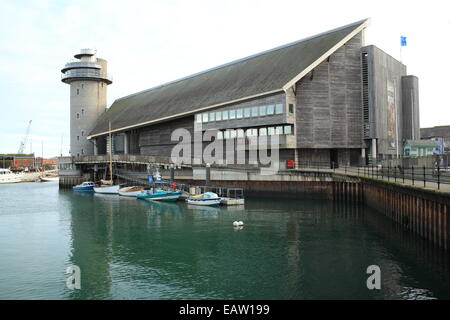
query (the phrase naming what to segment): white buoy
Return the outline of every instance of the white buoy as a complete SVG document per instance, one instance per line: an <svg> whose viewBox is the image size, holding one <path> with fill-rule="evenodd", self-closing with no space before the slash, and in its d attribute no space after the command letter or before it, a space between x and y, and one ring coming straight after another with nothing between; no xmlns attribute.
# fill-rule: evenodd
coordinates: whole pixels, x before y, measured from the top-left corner
<svg viewBox="0 0 450 320"><path fill-rule="evenodd" d="M238 224L238 226L243 226L244 225L243 221L239 221Z"/></svg>
<svg viewBox="0 0 450 320"><path fill-rule="evenodd" d="M236 226L234 227L239 226L239 222L238 221L234 221L233 224L233 226Z"/></svg>

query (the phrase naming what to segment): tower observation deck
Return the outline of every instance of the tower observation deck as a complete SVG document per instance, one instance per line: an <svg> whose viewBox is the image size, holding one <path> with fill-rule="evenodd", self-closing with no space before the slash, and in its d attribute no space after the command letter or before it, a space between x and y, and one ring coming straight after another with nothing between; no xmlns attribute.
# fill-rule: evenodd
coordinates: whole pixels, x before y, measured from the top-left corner
<svg viewBox="0 0 450 320"><path fill-rule="evenodd" d="M70 85L70 128L71 132L70 137L71 144L69 153L73 156L90 155L94 154L94 144L86 139L100 115L106 110L107 102L107 86L112 83L112 78L107 72L107 61L97 57L95 49L81 49L80 52L74 55L76 59L69 62L61 69L61 81Z"/></svg>

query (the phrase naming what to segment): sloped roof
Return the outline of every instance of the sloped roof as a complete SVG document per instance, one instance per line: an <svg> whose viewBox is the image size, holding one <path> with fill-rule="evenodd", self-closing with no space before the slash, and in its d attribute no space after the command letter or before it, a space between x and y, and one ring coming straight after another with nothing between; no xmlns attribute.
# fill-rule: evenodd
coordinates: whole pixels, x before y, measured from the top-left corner
<svg viewBox="0 0 450 320"><path fill-rule="evenodd" d="M211 69L185 78L118 99L112 105L105 113L101 115L89 137L108 133L108 122L111 121L112 131L119 131L186 115L208 108L275 92L283 91L283 87L300 75L310 67L315 65L321 59L325 59L353 36L367 26L368 20L366 19L305 39L301 40Z"/></svg>

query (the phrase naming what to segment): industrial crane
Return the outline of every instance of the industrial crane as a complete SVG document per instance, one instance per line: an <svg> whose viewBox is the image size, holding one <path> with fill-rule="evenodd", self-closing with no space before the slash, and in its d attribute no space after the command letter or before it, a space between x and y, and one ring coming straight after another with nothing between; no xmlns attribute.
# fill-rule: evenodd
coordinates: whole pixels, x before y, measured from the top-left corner
<svg viewBox="0 0 450 320"><path fill-rule="evenodd" d="M20 144L19 151L18 149L18 154L24 154L24 150L27 143L30 131L30 127L31 127L32 120L29 120L25 136L23 140Z"/></svg>

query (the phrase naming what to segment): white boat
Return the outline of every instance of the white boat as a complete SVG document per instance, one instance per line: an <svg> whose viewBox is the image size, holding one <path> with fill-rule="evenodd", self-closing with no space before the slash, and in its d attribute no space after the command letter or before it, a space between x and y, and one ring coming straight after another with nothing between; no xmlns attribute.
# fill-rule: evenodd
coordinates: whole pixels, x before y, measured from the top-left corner
<svg viewBox="0 0 450 320"><path fill-rule="evenodd" d="M221 198L221 204L229 206L236 206L243 205L245 204L245 200L242 198Z"/></svg>
<svg viewBox="0 0 450 320"><path fill-rule="evenodd" d="M141 194L144 190L144 188L143 187L135 186L130 186L132 187L127 187L119 189L118 191L119 195L127 197L135 197L139 194Z"/></svg>
<svg viewBox="0 0 450 320"><path fill-rule="evenodd" d="M19 175L12 172L8 169L0 169L0 184L11 183L17 183L22 181Z"/></svg>
<svg viewBox="0 0 450 320"><path fill-rule="evenodd" d="M95 193L106 194L118 194L121 187L120 185L102 185L104 186L94 187L94 189Z"/></svg>
<svg viewBox="0 0 450 320"><path fill-rule="evenodd" d="M41 182L57 182L59 181L59 177L42 177L40 178Z"/></svg>
<svg viewBox="0 0 450 320"><path fill-rule="evenodd" d="M204 193L204 194L192 197L187 199L186 202L191 205L208 206L220 205L221 199L216 193L210 192L208 192Z"/></svg>

